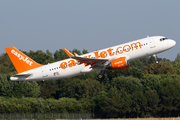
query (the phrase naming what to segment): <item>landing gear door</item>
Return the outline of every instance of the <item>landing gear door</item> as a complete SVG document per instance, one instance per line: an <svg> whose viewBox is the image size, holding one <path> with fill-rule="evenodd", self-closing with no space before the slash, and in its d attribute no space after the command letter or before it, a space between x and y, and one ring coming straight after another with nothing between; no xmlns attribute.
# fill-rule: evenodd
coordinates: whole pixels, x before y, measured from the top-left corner
<svg viewBox="0 0 180 120"><path fill-rule="evenodd" d="M149 38L150 49L151 48L157 47L155 45L155 43L153 38Z"/></svg>
<svg viewBox="0 0 180 120"><path fill-rule="evenodd" d="M42 77L47 77L48 76L46 70L46 68L44 67L40 70L42 70Z"/></svg>

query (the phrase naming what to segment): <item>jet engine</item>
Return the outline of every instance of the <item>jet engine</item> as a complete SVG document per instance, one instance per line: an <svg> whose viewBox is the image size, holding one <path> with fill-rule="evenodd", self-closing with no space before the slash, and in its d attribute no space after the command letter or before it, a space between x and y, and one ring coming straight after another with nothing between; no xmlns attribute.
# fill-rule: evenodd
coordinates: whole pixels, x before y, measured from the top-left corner
<svg viewBox="0 0 180 120"><path fill-rule="evenodd" d="M122 70L128 68L129 68L129 64L126 59L126 57L122 57L111 61L110 62L108 66L108 68L111 68L117 70Z"/></svg>

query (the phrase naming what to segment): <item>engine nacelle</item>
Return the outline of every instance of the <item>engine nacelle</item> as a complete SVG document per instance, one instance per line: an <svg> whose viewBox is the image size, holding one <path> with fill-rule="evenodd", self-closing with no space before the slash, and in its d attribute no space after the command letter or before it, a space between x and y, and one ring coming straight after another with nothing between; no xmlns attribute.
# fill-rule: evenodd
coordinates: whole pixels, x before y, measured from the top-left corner
<svg viewBox="0 0 180 120"><path fill-rule="evenodd" d="M123 57L110 61L109 67L110 67L116 70L121 70L129 68L129 64L126 59L126 57Z"/></svg>

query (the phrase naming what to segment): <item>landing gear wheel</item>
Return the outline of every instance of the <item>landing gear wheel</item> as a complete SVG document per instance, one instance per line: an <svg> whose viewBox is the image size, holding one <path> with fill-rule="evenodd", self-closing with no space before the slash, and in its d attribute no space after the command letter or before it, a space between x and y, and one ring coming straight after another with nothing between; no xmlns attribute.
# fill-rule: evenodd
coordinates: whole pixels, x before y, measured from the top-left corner
<svg viewBox="0 0 180 120"><path fill-rule="evenodd" d="M103 74L99 74L97 77L100 79L103 79L104 77L104 75Z"/></svg>
<svg viewBox="0 0 180 120"><path fill-rule="evenodd" d="M155 59L156 64L160 63L159 62L155 53L153 56Z"/></svg>

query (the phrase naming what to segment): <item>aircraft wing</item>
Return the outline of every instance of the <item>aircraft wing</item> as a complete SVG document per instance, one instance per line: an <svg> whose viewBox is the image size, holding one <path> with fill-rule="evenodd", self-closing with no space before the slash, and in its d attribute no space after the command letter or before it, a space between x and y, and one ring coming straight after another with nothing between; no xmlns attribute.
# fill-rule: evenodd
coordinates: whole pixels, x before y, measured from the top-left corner
<svg viewBox="0 0 180 120"><path fill-rule="evenodd" d="M70 57L77 60L79 64L83 64L84 62L85 66L91 65L91 68L98 67L96 66L101 66L102 67L105 63L109 61L109 59L102 59L98 58L100 59L92 58L86 58L78 56L75 56L69 52L69 51L64 48L63 49L69 57Z"/></svg>
<svg viewBox="0 0 180 120"><path fill-rule="evenodd" d="M77 56L72 56L71 58L78 60L79 64L81 64L85 63L86 66L91 65L91 67L102 66L104 66L102 65L108 61L108 59L99 59L89 58L85 58Z"/></svg>

